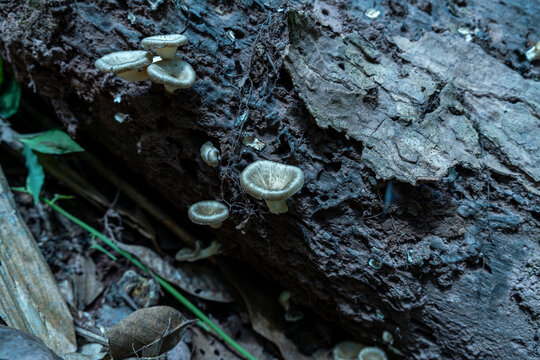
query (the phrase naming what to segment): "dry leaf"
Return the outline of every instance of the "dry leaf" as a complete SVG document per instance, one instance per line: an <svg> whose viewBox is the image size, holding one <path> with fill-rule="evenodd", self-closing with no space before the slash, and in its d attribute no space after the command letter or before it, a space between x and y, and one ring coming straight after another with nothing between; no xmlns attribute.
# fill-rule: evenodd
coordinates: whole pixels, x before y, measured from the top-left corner
<svg viewBox="0 0 540 360"><path fill-rule="evenodd" d="M191 358L191 351L187 344L185 342L181 341L173 348L167 354L166 360L190 360Z"/></svg>
<svg viewBox="0 0 540 360"><path fill-rule="evenodd" d="M77 309L81 310L91 303L100 295L104 288L103 284L99 280L97 275L96 266L92 259L78 255L76 256L74 264L75 271L71 278L74 294L75 302Z"/></svg>
<svg viewBox="0 0 540 360"><path fill-rule="evenodd" d="M177 310L171 307L165 306L157 306L136 311L131 314L112 327L106 329L104 334L108 341L110 354L114 360L125 359L131 357L155 357L173 348L180 340L185 332L185 326L191 322L186 320L182 314Z"/></svg>
<svg viewBox="0 0 540 360"><path fill-rule="evenodd" d="M128 245L117 242L119 247L137 257L141 262L158 275L168 281L176 285L183 290L195 296L208 300L225 303L234 301L233 291L225 278L218 272L214 269L203 265L186 264L182 264L180 268L175 267L164 260L157 254L150 249L142 246L134 245Z"/></svg>
<svg viewBox="0 0 540 360"><path fill-rule="evenodd" d="M0 166L0 237L1 241L0 252L0 317L10 326L31 333L41 338L48 347L57 352L76 351L76 341L73 320L67 305L59 290L55 279L38 246L32 235L18 211L6 179Z"/></svg>
<svg viewBox="0 0 540 360"><path fill-rule="evenodd" d="M106 353L104 350L104 346L100 344L96 343L90 343L92 344L87 344L83 346L79 349L77 353L63 354L62 356L63 360L101 360L105 357Z"/></svg>
<svg viewBox="0 0 540 360"><path fill-rule="evenodd" d="M34 360L63 360L46 346L40 339L35 336L20 330L0 325L0 359Z"/></svg>
<svg viewBox="0 0 540 360"><path fill-rule="evenodd" d="M228 347L220 339L209 333L204 331L200 328L195 326L190 329L191 338L193 345L193 355L192 360L237 360L241 358ZM243 324L238 316L233 315L223 322L220 322L215 319L211 319L225 331L234 336L234 340L256 358L260 360L277 360L277 358L265 351L264 347L260 344L257 336L250 327Z"/></svg>
<svg viewBox="0 0 540 360"><path fill-rule="evenodd" d="M245 301L249 313L253 328L260 335L274 343L278 348L282 356L285 360L331 360L331 350L327 349L319 350L310 356L306 356L301 353L293 342L285 336L286 325L283 316L283 311L277 299L279 298L279 292L270 288L250 274L222 261L220 264L224 274L236 288Z"/></svg>

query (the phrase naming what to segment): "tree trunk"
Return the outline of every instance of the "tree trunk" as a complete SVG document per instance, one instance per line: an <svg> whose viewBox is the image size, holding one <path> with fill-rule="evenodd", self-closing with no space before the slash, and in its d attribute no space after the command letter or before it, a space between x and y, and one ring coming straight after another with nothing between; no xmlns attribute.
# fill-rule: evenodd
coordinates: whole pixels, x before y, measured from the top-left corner
<svg viewBox="0 0 540 360"><path fill-rule="evenodd" d="M218 232L196 227L200 239L214 236L225 244L229 254L249 263L293 292L293 300L341 324L363 342L380 343L383 330L394 334L394 346L411 359L535 359L539 358L540 230L540 104L539 67L526 62L523 54L540 36L540 2L519 0L508 3L476 0L432 1L425 0L347 1L282 2L278 0L210 1L77 1L47 0L20 5L10 1L0 7L0 56L12 66L22 84L50 104L70 133L84 143L102 147L122 160L178 208L178 219L186 219L188 205L201 200L214 199L228 203L231 215ZM171 93L151 82L127 82L111 74L103 75L94 68L94 61L109 52L139 48L140 40L149 35L184 32L191 43L179 49L180 56L191 64L198 75L195 87ZM267 159L301 167L305 176L304 188L289 200L287 214L270 214L264 201L252 198L240 188L239 173L256 159ZM216 169L203 163L199 150L209 140L221 151L221 163ZM253 136L264 144L262 150L242 143L246 136ZM373 20L364 14L372 6L381 13Z"/></svg>

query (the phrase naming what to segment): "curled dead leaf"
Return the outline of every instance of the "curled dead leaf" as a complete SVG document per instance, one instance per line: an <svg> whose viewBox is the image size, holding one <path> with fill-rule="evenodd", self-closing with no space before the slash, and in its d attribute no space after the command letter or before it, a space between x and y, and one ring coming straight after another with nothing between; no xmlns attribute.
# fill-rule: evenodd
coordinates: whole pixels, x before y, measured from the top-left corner
<svg viewBox="0 0 540 360"><path fill-rule="evenodd" d="M179 311L171 307L165 306L157 306L136 311L131 314L112 327L106 329L104 334L109 344L109 350L112 358L115 360L125 359L131 357L155 357L173 348L180 340L185 332L186 326L192 322L187 320Z"/></svg>

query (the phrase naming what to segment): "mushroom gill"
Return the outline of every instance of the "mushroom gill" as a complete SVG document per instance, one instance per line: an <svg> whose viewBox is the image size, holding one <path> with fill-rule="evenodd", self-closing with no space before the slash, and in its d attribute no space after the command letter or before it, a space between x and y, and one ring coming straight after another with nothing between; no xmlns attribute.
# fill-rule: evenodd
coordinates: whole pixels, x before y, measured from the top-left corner
<svg viewBox="0 0 540 360"><path fill-rule="evenodd" d="M247 166L241 174L240 179L241 186L247 193L256 198L265 200L269 208L270 212L278 214L287 212L288 208L286 204L286 200L300 190L304 182L304 176L302 170L295 166L288 165L266 160L259 160Z"/></svg>

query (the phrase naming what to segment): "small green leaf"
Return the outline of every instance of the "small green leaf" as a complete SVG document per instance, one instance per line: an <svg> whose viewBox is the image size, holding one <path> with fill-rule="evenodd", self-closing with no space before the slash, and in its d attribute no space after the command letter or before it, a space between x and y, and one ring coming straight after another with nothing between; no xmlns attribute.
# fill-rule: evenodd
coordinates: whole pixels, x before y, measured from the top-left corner
<svg viewBox="0 0 540 360"><path fill-rule="evenodd" d="M49 154L64 154L74 152L80 152L84 150L64 132L60 130L51 130L44 132L35 134L21 135L18 139L32 149L38 152Z"/></svg>
<svg viewBox="0 0 540 360"><path fill-rule="evenodd" d="M55 204L54 203L58 200L67 200L72 199L75 197L73 196L67 195L55 194L52 200L51 199L51 203Z"/></svg>
<svg viewBox="0 0 540 360"><path fill-rule="evenodd" d="M39 195L44 182L45 175L42 166L39 164L37 156L34 154L30 147L24 145L22 153L25 158L25 164L29 172L29 173L26 179L26 187L29 192L33 197L36 204L39 202Z"/></svg>
<svg viewBox="0 0 540 360"><path fill-rule="evenodd" d="M7 88L6 91L0 94L0 116L6 119L14 115L18 110L20 102L21 96L21 91L19 83L14 79L13 79Z"/></svg>

